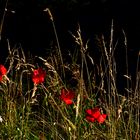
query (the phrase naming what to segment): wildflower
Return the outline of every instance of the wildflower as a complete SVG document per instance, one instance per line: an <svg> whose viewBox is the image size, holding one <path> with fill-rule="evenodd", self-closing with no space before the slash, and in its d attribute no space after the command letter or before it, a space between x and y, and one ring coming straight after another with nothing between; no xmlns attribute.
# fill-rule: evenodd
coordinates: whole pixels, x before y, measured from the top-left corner
<svg viewBox="0 0 140 140"><path fill-rule="evenodd" d="M67 105L71 105L73 103L73 99L75 95L75 93L73 91L69 90L67 90L63 88L61 91L61 93L60 97Z"/></svg>
<svg viewBox="0 0 140 140"><path fill-rule="evenodd" d="M87 109L86 112L89 116L94 117L96 119L101 115L100 112L99 108L97 107L93 109Z"/></svg>
<svg viewBox="0 0 140 140"><path fill-rule="evenodd" d="M46 72L41 68L39 68L33 71L32 80L35 84L39 84L44 82L46 74Z"/></svg>
<svg viewBox="0 0 140 140"><path fill-rule="evenodd" d="M3 76L6 75L7 69L2 65L0 65L0 81L1 81Z"/></svg>
<svg viewBox="0 0 140 140"><path fill-rule="evenodd" d="M86 112L87 113L86 120L90 122L93 122L98 121L99 123L103 123L105 120L107 116L106 114L101 114L100 109L97 107L93 108L95 109L87 109Z"/></svg>
<svg viewBox="0 0 140 140"><path fill-rule="evenodd" d="M105 120L107 116L106 114L101 114L97 119L97 120L99 123L103 123Z"/></svg>
<svg viewBox="0 0 140 140"><path fill-rule="evenodd" d="M87 121L91 122L95 122L96 121L94 117L90 116L87 115L86 118Z"/></svg>

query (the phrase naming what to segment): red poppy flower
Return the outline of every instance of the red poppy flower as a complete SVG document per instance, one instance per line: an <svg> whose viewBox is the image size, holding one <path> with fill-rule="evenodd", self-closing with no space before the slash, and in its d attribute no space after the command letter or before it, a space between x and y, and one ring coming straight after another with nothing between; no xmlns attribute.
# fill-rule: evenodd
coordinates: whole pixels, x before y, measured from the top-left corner
<svg viewBox="0 0 140 140"><path fill-rule="evenodd" d="M92 122L96 121L94 117L90 116L87 115L86 118L87 121Z"/></svg>
<svg viewBox="0 0 140 140"><path fill-rule="evenodd" d="M104 114L100 115L97 119L97 120L99 123L103 123L105 120L107 116L106 114Z"/></svg>
<svg viewBox="0 0 140 140"><path fill-rule="evenodd" d="M87 109L86 111L87 115L88 115L95 118L96 120L101 114L100 113L100 109L97 107L93 109Z"/></svg>
<svg viewBox="0 0 140 140"><path fill-rule="evenodd" d="M33 71L32 80L35 84L39 84L43 82L44 82L46 74L46 72L41 68L39 68Z"/></svg>
<svg viewBox="0 0 140 140"><path fill-rule="evenodd" d="M7 70L3 65L0 65L0 81L1 81L3 76L6 74Z"/></svg>
<svg viewBox="0 0 140 140"><path fill-rule="evenodd" d="M98 121L99 123L103 123L105 120L107 116L106 114L102 114L100 113L100 109L97 107L93 108L95 109L87 109L86 112L87 113L86 120L90 122L93 122Z"/></svg>
<svg viewBox="0 0 140 140"><path fill-rule="evenodd" d="M60 98L68 105L72 104L73 103L73 99L75 95L75 93L73 91L69 90L67 90L63 88L61 91L61 93Z"/></svg>

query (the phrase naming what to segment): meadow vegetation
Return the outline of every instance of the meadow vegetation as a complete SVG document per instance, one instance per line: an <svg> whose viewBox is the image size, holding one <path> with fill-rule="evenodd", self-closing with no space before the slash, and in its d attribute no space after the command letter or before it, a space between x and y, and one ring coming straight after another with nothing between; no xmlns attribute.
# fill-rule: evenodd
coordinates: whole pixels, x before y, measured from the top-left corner
<svg viewBox="0 0 140 140"><path fill-rule="evenodd" d="M140 140L140 130L139 126L140 122L139 118L140 104L139 89L140 91L139 78L139 71L136 72L136 81L132 81L131 77L127 72L123 75L126 79L125 95L119 92L117 85L119 81L116 80L117 74L115 67L116 62L115 59L115 51L116 47L113 41L113 25L111 28L110 36L106 41L104 35L98 36L97 41L101 55L99 58L99 64L95 64L93 59L86 51L88 47L88 43L84 44L81 35L80 25L76 33L72 35L77 45L73 54L70 54L71 58L71 63L67 63L63 61L64 59L61 53L61 48L51 13L46 9L49 14L52 21L57 44L56 50L51 53L45 58L38 56L34 57L25 55L23 50L21 47L15 48L11 46L8 40L7 41L9 54L4 64L0 64L0 139L3 140L79 140ZM136 83L133 87L128 83ZM127 44L124 43L124 48L125 46L127 52ZM126 65L129 63L126 56ZM88 65L87 59L90 60L90 65Z"/></svg>

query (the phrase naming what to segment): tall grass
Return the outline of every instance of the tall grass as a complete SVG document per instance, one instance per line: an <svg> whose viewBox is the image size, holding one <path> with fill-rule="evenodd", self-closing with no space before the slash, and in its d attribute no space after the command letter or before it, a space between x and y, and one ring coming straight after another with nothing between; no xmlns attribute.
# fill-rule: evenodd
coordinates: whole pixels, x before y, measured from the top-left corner
<svg viewBox="0 0 140 140"><path fill-rule="evenodd" d="M101 56L99 57L100 63L95 64L96 61L87 53L88 43L84 44L82 39L80 25L78 28L76 34L71 34L78 46L74 54L71 54L72 59L72 63L68 64L63 62L63 57L61 53L58 37L56 33L55 25L52 19L52 15L50 13L56 37L58 48L56 49L56 53L52 53L46 59L39 56L36 58L41 62L41 66L46 72L45 82L37 85L33 83L32 78L33 71L39 67L34 61L34 58L27 59L22 48L12 48L8 42L8 47L9 55L6 60L7 72L0 83L0 140L18 140L22 139L29 140L48 140L52 139L57 140L107 140L139 140L140 136L139 119L139 108L140 104L139 89L139 72L138 68L136 74L137 75L136 84L132 89L128 83L133 82L128 74L128 63L127 53L126 54L126 74L124 75L127 80L126 90L128 94L123 96L118 90L116 76L117 78L116 64L117 66L115 55L115 51L117 44L113 39L113 21L111 28L110 38L108 38L108 44L103 35L98 37L97 40ZM85 110L91 108L98 107L100 108L101 112L107 114L107 117L104 123L92 122L88 122L86 119L86 115ZM61 91L62 88L74 90L75 94L75 97L72 105L66 105L60 97ZM127 52L127 45L126 36L124 33L125 41L124 46ZM90 70L91 64L96 70ZM88 65L87 59L91 61L90 65ZM80 61L76 61L79 59L78 56L80 56Z"/></svg>

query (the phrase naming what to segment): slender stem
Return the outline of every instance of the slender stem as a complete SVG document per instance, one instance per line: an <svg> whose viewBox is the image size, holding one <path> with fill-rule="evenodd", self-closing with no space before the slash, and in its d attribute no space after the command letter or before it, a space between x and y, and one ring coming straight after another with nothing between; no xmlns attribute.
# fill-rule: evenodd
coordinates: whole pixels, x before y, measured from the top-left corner
<svg viewBox="0 0 140 140"><path fill-rule="evenodd" d="M2 19L0 25L0 41L2 37L2 30L3 26L6 13L6 10L5 9L6 9L8 4L8 0L6 0L5 7L4 6L4 12L2 16Z"/></svg>
<svg viewBox="0 0 140 140"><path fill-rule="evenodd" d="M49 16L50 16L50 20L51 20L54 32L56 38L57 48L58 46L58 51L61 63L62 67L62 72L65 79L65 76L64 65L61 51L60 46L60 45L57 33L54 21L53 17L50 10L47 8L43 11L48 12Z"/></svg>

